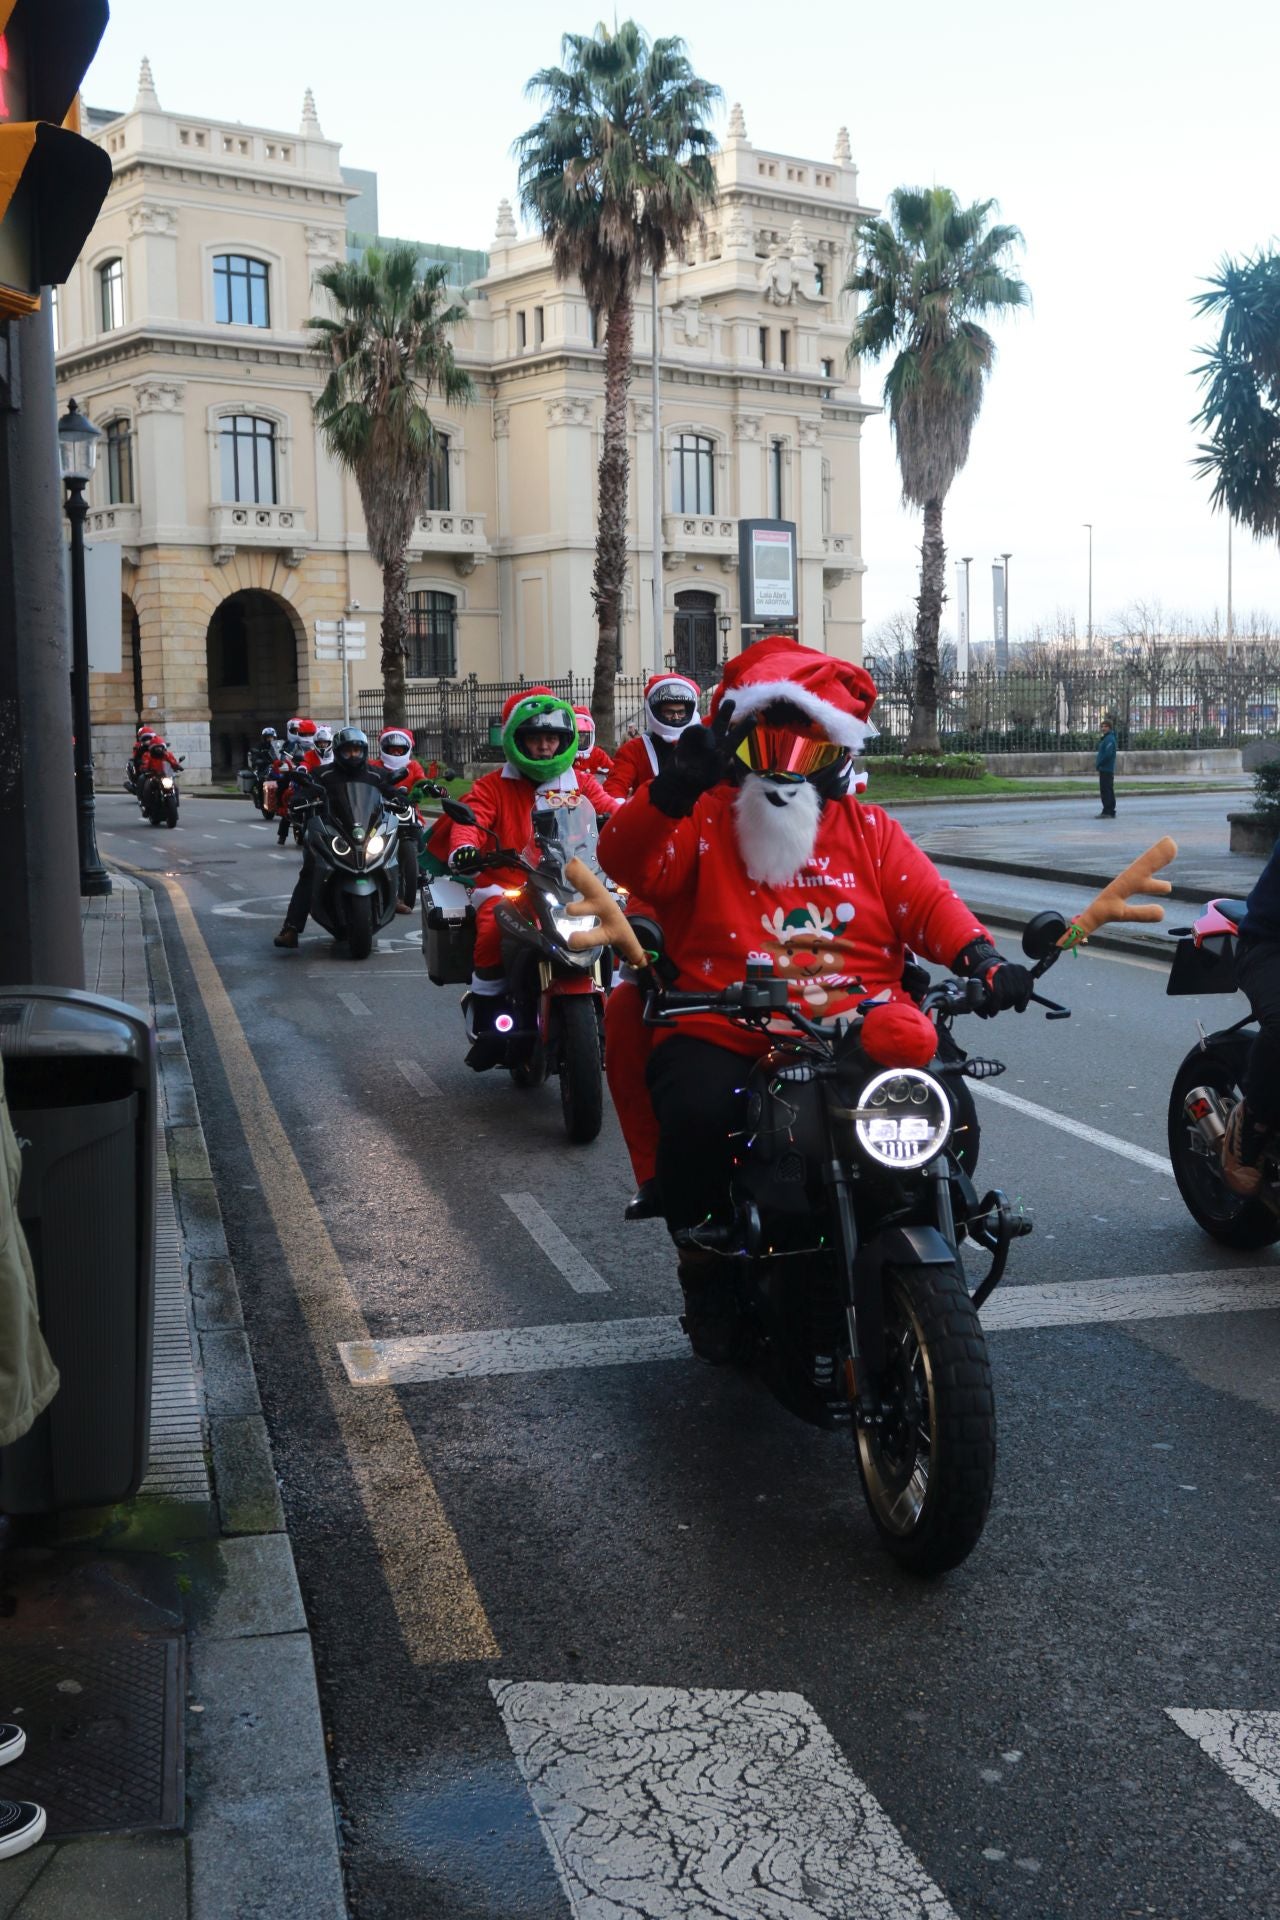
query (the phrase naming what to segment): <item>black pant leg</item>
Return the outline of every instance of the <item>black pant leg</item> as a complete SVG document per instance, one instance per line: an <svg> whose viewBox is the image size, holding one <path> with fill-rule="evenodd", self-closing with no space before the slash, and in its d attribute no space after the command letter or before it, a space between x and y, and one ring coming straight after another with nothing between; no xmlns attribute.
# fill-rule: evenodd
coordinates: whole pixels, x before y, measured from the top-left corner
<svg viewBox="0 0 1280 1920"><path fill-rule="evenodd" d="M1237 979L1248 997L1260 1030L1253 1043L1243 1091L1253 1118L1269 1128L1280 1127L1280 943L1251 936L1242 936L1237 947Z"/></svg>
<svg viewBox="0 0 1280 1920"><path fill-rule="evenodd" d="M1099 772L1099 781L1101 808L1104 813L1114 815L1116 811L1115 780L1114 774L1110 772Z"/></svg>
<svg viewBox="0 0 1280 1920"><path fill-rule="evenodd" d="M315 858L310 849L304 847L302 868L291 897L285 918L285 924L294 928L299 934L304 930L308 920L313 887Z"/></svg>
<svg viewBox="0 0 1280 1920"><path fill-rule="evenodd" d="M666 1221L672 1231L695 1225L711 1214L723 1214L727 1208L733 1153L732 1132L741 1125L742 1105L741 1092L752 1064L749 1058L703 1040L678 1035L655 1046L646 1074L659 1127L657 1175Z"/></svg>

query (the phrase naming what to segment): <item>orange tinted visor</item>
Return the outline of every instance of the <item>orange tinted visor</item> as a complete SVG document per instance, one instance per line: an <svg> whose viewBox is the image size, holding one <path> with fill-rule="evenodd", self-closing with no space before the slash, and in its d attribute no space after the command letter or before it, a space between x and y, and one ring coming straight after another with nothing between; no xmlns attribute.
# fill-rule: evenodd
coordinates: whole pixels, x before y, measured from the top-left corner
<svg viewBox="0 0 1280 1920"><path fill-rule="evenodd" d="M736 757L753 772L797 780L803 779L832 766L846 756L847 748L823 738L815 738L784 727L758 725L749 731L736 748Z"/></svg>

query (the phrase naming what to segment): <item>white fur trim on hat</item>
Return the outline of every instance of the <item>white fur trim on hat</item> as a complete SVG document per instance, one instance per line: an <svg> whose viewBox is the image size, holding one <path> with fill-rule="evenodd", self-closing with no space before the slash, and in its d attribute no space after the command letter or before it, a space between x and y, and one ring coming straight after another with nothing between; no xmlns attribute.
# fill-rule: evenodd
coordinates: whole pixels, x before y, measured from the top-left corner
<svg viewBox="0 0 1280 1920"><path fill-rule="evenodd" d="M746 682L726 692L724 698L725 704L733 703L729 726L776 703L785 701L799 709L820 726L831 741L856 751L878 731L871 722L861 720L826 701L794 680Z"/></svg>

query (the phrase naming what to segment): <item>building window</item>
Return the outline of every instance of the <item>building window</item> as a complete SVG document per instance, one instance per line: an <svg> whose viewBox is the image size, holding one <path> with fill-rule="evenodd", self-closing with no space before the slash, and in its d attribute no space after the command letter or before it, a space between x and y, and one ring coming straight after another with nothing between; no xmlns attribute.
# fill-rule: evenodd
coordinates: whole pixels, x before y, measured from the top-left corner
<svg viewBox="0 0 1280 1920"><path fill-rule="evenodd" d="M127 419L117 418L108 422L105 427L108 498L110 504L132 503L134 499L131 429Z"/></svg>
<svg viewBox="0 0 1280 1920"><path fill-rule="evenodd" d="M600 309L593 306L590 310L590 342L593 349L601 344Z"/></svg>
<svg viewBox="0 0 1280 1920"><path fill-rule="evenodd" d="M834 360L830 358L825 358L820 361L822 377L829 380L834 378Z"/></svg>
<svg viewBox="0 0 1280 1920"><path fill-rule="evenodd" d="M408 641L409 655L408 676L415 679L453 677L457 671L457 604L455 596L438 590L410 593Z"/></svg>
<svg viewBox="0 0 1280 1920"><path fill-rule="evenodd" d="M449 468L450 438L447 434L437 433L428 468L426 505L429 511L447 511L450 507L450 475Z"/></svg>
<svg viewBox="0 0 1280 1920"><path fill-rule="evenodd" d="M784 478L785 444L783 440L774 438L769 444L769 512L772 519L781 520L784 516Z"/></svg>
<svg viewBox="0 0 1280 1920"><path fill-rule="evenodd" d="M221 493L224 502L277 504L276 428L273 422L256 416L231 416L222 419L220 429L221 463Z"/></svg>
<svg viewBox="0 0 1280 1920"><path fill-rule="evenodd" d="M519 310L516 315L516 342L518 351L523 351L527 345L527 317L524 310Z"/></svg>
<svg viewBox="0 0 1280 1920"><path fill-rule="evenodd" d="M760 365L764 367L769 366L769 328L761 326L758 331Z"/></svg>
<svg viewBox="0 0 1280 1920"><path fill-rule="evenodd" d="M104 332L118 329L124 326L123 263L119 257L104 264L98 271L100 299L101 327Z"/></svg>
<svg viewBox="0 0 1280 1920"><path fill-rule="evenodd" d="M779 347L780 367L785 371L789 366L789 329L784 328L779 330Z"/></svg>
<svg viewBox="0 0 1280 1920"><path fill-rule="evenodd" d="M816 293L820 296L824 295L826 290L826 266L819 261L816 265Z"/></svg>
<svg viewBox="0 0 1280 1920"><path fill-rule="evenodd" d="M534 309L534 342L536 347L540 347L544 344L545 330L544 308L537 305Z"/></svg>
<svg viewBox="0 0 1280 1920"><path fill-rule="evenodd" d="M264 262L241 255L229 254L214 257L215 320L222 324L234 324L266 328L270 326L269 270Z"/></svg>
<svg viewBox="0 0 1280 1920"><path fill-rule="evenodd" d="M714 443L708 436L681 433L674 440L671 453L671 478L672 510L676 512L711 513L715 512L714 495Z"/></svg>

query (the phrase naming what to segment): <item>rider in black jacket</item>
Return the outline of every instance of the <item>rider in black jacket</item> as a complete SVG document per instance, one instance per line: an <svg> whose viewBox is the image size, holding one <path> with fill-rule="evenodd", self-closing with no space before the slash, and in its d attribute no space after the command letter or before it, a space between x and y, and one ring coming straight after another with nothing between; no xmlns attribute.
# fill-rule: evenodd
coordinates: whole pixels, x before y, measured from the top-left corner
<svg viewBox="0 0 1280 1920"><path fill-rule="evenodd" d="M1230 1115L1223 1145L1223 1179L1234 1192L1249 1199L1257 1195L1262 1185L1261 1159L1266 1141L1280 1130L1280 850L1277 846L1248 898L1246 912L1240 923L1236 957L1236 980L1249 999L1260 1030L1254 1039L1241 1100Z"/></svg>
<svg viewBox="0 0 1280 1920"><path fill-rule="evenodd" d="M390 770L369 765L369 742L363 731L355 727L344 727L333 738L333 764L317 772L297 768L293 774L294 806L318 799L323 804L336 786L353 781L366 782L388 796L396 792L395 777ZM315 856L304 839L302 867L286 913L284 924L274 940L274 946L295 950L308 919L313 885Z"/></svg>

